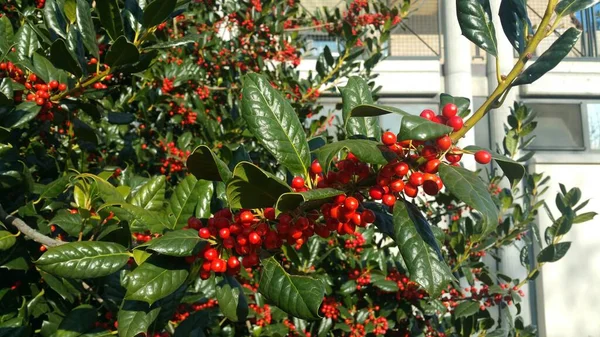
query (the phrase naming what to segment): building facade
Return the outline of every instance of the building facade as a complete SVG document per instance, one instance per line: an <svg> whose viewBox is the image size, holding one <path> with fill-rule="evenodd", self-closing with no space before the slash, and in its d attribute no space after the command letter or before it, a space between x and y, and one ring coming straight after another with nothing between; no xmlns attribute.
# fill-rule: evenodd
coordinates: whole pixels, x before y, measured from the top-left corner
<svg viewBox="0 0 600 337"><path fill-rule="evenodd" d="M504 127L512 100L524 102L537 112L538 127L534 134L538 137L529 147L537 153L528 164L528 169L537 172L544 172L552 177L552 184L546 195L548 205L554 212L554 197L558 191L558 183L581 188L585 199L591 198L587 209L596 211L600 209L600 183L595 175L600 171L600 25L600 4L564 19L553 34L541 44L533 58L544 52L559 35L571 26L582 30L582 37L568 57L553 70L533 84L514 88L508 96L504 107L494 110L467 136L464 142L494 149L501 143L505 134ZM390 38L386 59L376 67L376 84L382 86L379 103L399 107L406 111L417 114L425 108L437 109L439 94L443 93L470 98L475 110L496 87L495 60L463 37L456 19L455 1L420 0L415 2L412 14ZM526 323L538 325L540 337L600 337L600 287L596 286L600 278L600 219L588 223L575 225L565 240L574 242L565 258L554 264L546 265L537 280L528 286L521 314ZM500 68L504 74L508 73L516 61L513 49L502 33L500 22L495 22L498 41ZM526 272L520 264L519 250L509 248L501 252L503 259L497 266L499 272L525 277ZM528 0L529 16L534 27L539 23L548 0ZM326 45L335 52L337 44L320 35L313 35L311 39L311 47L318 51ZM326 5L334 8L340 0L304 0L303 5L308 8ZM398 123L394 116L381 116L381 124L384 129L396 130ZM540 214L538 224L543 231L551 222L545 214ZM325 106L333 107L340 100L336 96L322 99ZM314 69L315 61L308 58L299 66L305 70ZM491 0L492 10L497 14L500 0Z"/></svg>

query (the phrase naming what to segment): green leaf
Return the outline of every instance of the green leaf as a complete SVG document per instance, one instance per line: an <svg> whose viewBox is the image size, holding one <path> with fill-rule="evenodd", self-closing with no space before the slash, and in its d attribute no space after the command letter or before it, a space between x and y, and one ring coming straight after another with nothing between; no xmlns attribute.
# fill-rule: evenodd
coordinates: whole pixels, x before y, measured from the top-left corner
<svg viewBox="0 0 600 337"><path fill-rule="evenodd" d="M17 128L24 127L26 124L37 116L41 108L34 102L23 102L17 106L12 110L5 116L0 119L0 124L5 127L10 128Z"/></svg>
<svg viewBox="0 0 600 337"><path fill-rule="evenodd" d="M494 26L492 21L492 17L489 0L456 0L458 21L463 35L477 46L485 50L493 56L497 56L497 43Z"/></svg>
<svg viewBox="0 0 600 337"><path fill-rule="evenodd" d="M518 76L512 84L514 86L533 83L545 74L557 66L570 52L579 38L581 32L575 28L571 27L564 33L530 66Z"/></svg>
<svg viewBox="0 0 600 337"><path fill-rule="evenodd" d="M29 24L23 24L17 32L15 36L15 41L16 45L15 47L18 60L28 60L33 54L40 46L37 35L33 29Z"/></svg>
<svg viewBox="0 0 600 337"><path fill-rule="evenodd" d="M575 218L573 220L573 224L586 222L592 220L598 214L595 212L588 212L575 216Z"/></svg>
<svg viewBox="0 0 600 337"><path fill-rule="evenodd" d="M232 174L227 165L210 150L210 148L204 145L201 145L196 148L188 158L186 163L189 172L193 174L197 178L212 181L222 181L226 182L231 178Z"/></svg>
<svg viewBox="0 0 600 337"><path fill-rule="evenodd" d="M140 187L130 200L131 204L149 210L154 211L158 211L162 210L164 205L165 200L165 196L166 176L155 176Z"/></svg>
<svg viewBox="0 0 600 337"><path fill-rule="evenodd" d="M378 288L386 292L396 292L399 290L398 286L396 282L391 280L382 279L373 282L373 285Z"/></svg>
<svg viewBox="0 0 600 337"><path fill-rule="evenodd" d="M457 107L457 114L462 117L464 117L468 115L470 105L470 101L468 98L460 97L455 97L445 93L441 93L440 96L440 112L444 106L449 103L454 103Z"/></svg>
<svg viewBox="0 0 600 337"><path fill-rule="evenodd" d="M360 104L351 109L351 117L371 117L384 115L392 113L398 114L402 116L406 116L410 115L409 113L397 108L389 106L369 104Z"/></svg>
<svg viewBox="0 0 600 337"><path fill-rule="evenodd" d="M317 337L325 337L329 336L329 331L333 328L334 324L332 319L330 318L323 318L320 322L318 326L317 333Z"/></svg>
<svg viewBox="0 0 600 337"><path fill-rule="evenodd" d="M82 69L72 53L70 52L65 43L62 39L55 40L50 49L50 58L54 66L58 68L66 71L76 76L76 78L80 78L82 75Z"/></svg>
<svg viewBox="0 0 600 337"><path fill-rule="evenodd" d="M33 63L36 75L47 83L54 79L58 79L58 71L50 61L44 56L36 52L33 55Z"/></svg>
<svg viewBox="0 0 600 337"><path fill-rule="evenodd" d="M16 240L16 235L14 235L10 232L4 230L0 230L0 251L5 251L12 247L15 244Z"/></svg>
<svg viewBox="0 0 600 337"><path fill-rule="evenodd" d="M185 226L189 218L193 216L196 207L201 197L211 197L213 191L212 182L204 180L198 180L193 175L189 175L178 184L170 199L170 210L169 221L171 225L171 229L181 228Z"/></svg>
<svg viewBox="0 0 600 337"><path fill-rule="evenodd" d="M458 318L471 316L479 312L480 311L480 307L481 305L479 301L467 301L460 303L455 309L454 314L455 318Z"/></svg>
<svg viewBox="0 0 600 337"><path fill-rule="evenodd" d="M388 162L397 158L396 154L385 146L376 141L355 139L350 139L348 140L340 141L325 145L314 152L325 173L327 173L334 158L340 155L340 151L348 151L354 155L364 163L383 165L387 164Z"/></svg>
<svg viewBox="0 0 600 337"><path fill-rule="evenodd" d="M209 312L205 310L203 310L191 314L191 315L178 325L175 331L175 333L171 336L176 337L205 337L204 330L210 321Z"/></svg>
<svg viewBox="0 0 600 337"><path fill-rule="evenodd" d="M262 75L251 73L243 77L242 101L241 105L242 115L246 122L250 131L275 158L280 163L288 169L292 174L306 176L311 163L310 152L303 127L290 103L284 98L280 92L272 87L268 79Z"/></svg>
<svg viewBox="0 0 600 337"><path fill-rule="evenodd" d="M477 174L461 167L459 167L442 164L439 168L439 174L447 189L451 194L468 205L481 213L484 218L484 227L480 237L485 237L497 227L498 221L498 210L489 192L486 184L481 180Z"/></svg>
<svg viewBox="0 0 600 337"><path fill-rule="evenodd" d="M125 36L119 36L110 48L105 59L105 63L113 67L121 66L136 63L140 59L140 55L138 50L136 46L132 43L128 42Z"/></svg>
<svg viewBox="0 0 600 337"><path fill-rule="evenodd" d="M7 99L12 100L13 98L13 83L11 79L7 77L4 77L0 82L0 93L4 95Z"/></svg>
<svg viewBox="0 0 600 337"><path fill-rule="evenodd" d="M581 11L594 5L600 2L599 0L562 0L556 5L555 11L559 17L563 17L579 11Z"/></svg>
<svg viewBox="0 0 600 337"><path fill-rule="evenodd" d="M96 31L93 22L91 12L92 12L90 7L88 1L84 0L77 1L76 9L77 27L82 36L82 40L84 45L91 55L98 59L99 57L99 50L96 38Z"/></svg>
<svg viewBox="0 0 600 337"><path fill-rule="evenodd" d="M88 226L82 227L83 221L80 213L72 214L67 210L62 209L58 211L55 215L50 221L50 224L55 224L63 230L70 236L77 237L80 231L83 229L83 233L86 234L92 229Z"/></svg>
<svg viewBox="0 0 600 337"><path fill-rule="evenodd" d="M248 162L240 162L234 169L233 176L229 181L226 188L227 198L231 208L247 208L251 209L258 208L273 207L276 203L281 195L288 192L291 192L291 188L285 183L272 174L265 171L253 164Z"/></svg>
<svg viewBox="0 0 600 337"><path fill-rule="evenodd" d="M151 240L143 246L147 249L164 255L182 257L191 256L197 253L206 241L198 236L198 231L193 229L187 229L183 230L179 230L168 232L164 235L156 239Z"/></svg>
<svg viewBox="0 0 600 337"><path fill-rule="evenodd" d="M148 28L153 27L158 25L167 19L171 14L175 10L177 2L176 0L155 0L147 5L143 13L143 27Z"/></svg>
<svg viewBox="0 0 600 337"><path fill-rule="evenodd" d="M537 258L538 263L551 262L555 262L559 260L565 256L571 245L571 242L560 242L562 243L552 244L543 249L538 255Z"/></svg>
<svg viewBox="0 0 600 337"><path fill-rule="evenodd" d="M125 280L127 292L124 299L147 302L150 305L176 291L185 281L189 274L186 266L172 259L167 259L163 257L151 257L127 275Z"/></svg>
<svg viewBox="0 0 600 337"><path fill-rule="evenodd" d="M66 22L62 12L58 4L55 0L47 0L44 5L43 12L44 20L49 32L53 33L61 38L66 39Z"/></svg>
<svg viewBox="0 0 600 337"><path fill-rule="evenodd" d="M248 301L244 293L243 287L240 284L234 277L226 274L221 275L223 276L215 276L216 286L216 298L222 314L230 320L234 322L240 322L245 321L248 315Z"/></svg>
<svg viewBox="0 0 600 337"><path fill-rule="evenodd" d="M446 289L446 285L453 279L450 269L445 262L440 260L435 249L425 242L419 233L404 200L400 200L396 202L393 211L393 219L394 225L392 237L398 246L409 272L411 279L420 285L433 297L438 296L442 290Z"/></svg>
<svg viewBox="0 0 600 337"><path fill-rule="evenodd" d="M37 267L42 270L57 276L80 279L107 276L120 269L128 262L129 255L125 247L115 243L107 242L96 242L83 241L79 242L73 242L55 247L49 248L39 259L36 263Z"/></svg>
<svg viewBox="0 0 600 337"><path fill-rule="evenodd" d="M105 0L96 2L96 9L102 26L113 41L115 40L124 33L122 20L117 0Z"/></svg>
<svg viewBox="0 0 600 337"><path fill-rule="evenodd" d="M261 273L259 284L259 291L268 301L292 316L302 319L309 320L317 320L320 318L319 313L319 308L322 302L324 296L325 290L323 283L319 280L306 276L289 275L273 257L262 260L263 269Z"/></svg>
<svg viewBox="0 0 600 337"><path fill-rule="evenodd" d="M66 17L69 20L70 24L74 24L76 22L77 18L76 14L77 6L77 0L65 0L63 9Z"/></svg>
<svg viewBox="0 0 600 337"><path fill-rule="evenodd" d="M94 323L98 320L97 311L95 308L88 304L84 304L77 307L67 314L67 316L61 321L57 331L53 336L58 337L77 337L89 331L94 327Z"/></svg>
<svg viewBox="0 0 600 337"><path fill-rule="evenodd" d="M398 136L398 140L419 140L423 141L435 139L444 135L451 133L453 129L448 126L433 122L419 116L404 116L401 121L401 127Z"/></svg>
<svg viewBox="0 0 600 337"><path fill-rule="evenodd" d="M352 76L345 87L340 88L340 92L342 96L343 108L343 117L345 129L349 136L360 135L379 140L381 136L381 128L379 124L379 119L375 117L355 117L352 112L355 107L366 104L372 104L374 103L368 83L363 78L356 76Z"/></svg>
<svg viewBox="0 0 600 337"><path fill-rule="evenodd" d="M4 38L0 40L0 54L7 54L13 42L14 37L14 33L13 29L12 24L8 16L5 15L0 18L0 35Z"/></svg>
<svg viewBox="0 0 600 337"><path fill-rule="evenodd" d="M469 153L473 154L478 151L483 150L488 152L500 167L506 176L512 186L520 181L523 177L525 173L525 167L519 163L507 157L493 152L487 149L480 147L471 145L464 148L463 151Z"/></svg>
<svg viewBox="0 0 600 337"><path fill-rule="evenodd" d="M528 17L525 2L525 0L502 0L499 9L499 15L503 30L510 43L520 54L524 51L526 43L525 40L525 27L529 27L528 33L533 34L533 30L531 26L531 23Z"/></svg>
<svg viewBox="0 0 600 337"><path fill-rule="evenodd" d="M345 193L342 191L331 188L322 188L320 189L309 190L304 192L290 192L282 194L278 199L275 208L277 214L294 210L300 207L305 210L308 210L316 208L329 201L335 196Z"/></svg>
<svg viewBox="0 0 600 337"><path fill-rule="evenodd" d="M148 331L152 324L156 319L161 309L160 307L154 308L151 311L147 304L133 301L125 301L119 311L117 319L118 323L118 331L119 337L134 337L140 334L144 334Z"/></svg>

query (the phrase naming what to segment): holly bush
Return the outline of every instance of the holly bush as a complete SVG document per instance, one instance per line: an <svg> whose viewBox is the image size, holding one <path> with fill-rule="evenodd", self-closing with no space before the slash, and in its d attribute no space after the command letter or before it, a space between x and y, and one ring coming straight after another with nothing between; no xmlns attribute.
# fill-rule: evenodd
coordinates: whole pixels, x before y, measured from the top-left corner
<svg viewBox="0 0 600 337"><path fill-rule="evenodd" d="M588 6L590 1L550 0L541 25L534 31L520 2L503 1L499 12L503 31L520 55L510 74L498 74L498 87L477 111L471 112L469 99L441 94L439 112L425 110L418 117L392 107L378 105L373 68L384 56L391 31L410 18L410 2L389 3L357 0L310 12L295 0L252 0L248 2L203 0L7 0L1 4L0 31L0 228L0 336L206 336L354 336L377 335L402 336L534 336L536 331L519 317L522 287L537 276L542 265L563 258L572 243L562 241L573 225L593 219L595 212L582 212L581 190L562 187L555 201L561 216L551 217L553 223L541 234L535 219L541 208L549 212L544 197L550 178L524 169L533 153L526 150L536 126L534 111L516 102L507 121L505 141L497 151L456 144L488 111L501 106L510 87L534 82L564 59L580 35L571 28L525 70L525 65L551 26L563 17ZM497 41L488 0L457 0L458 19L464 35L492 56L497 56ZM524 280L496 273L484 257L515 246L520 247L521 262L529 273ZM319 94L339 92L342 99L340 120L322 108ZM309 49L306 32L324 35L337 42L337 51ZM307 53L318 53L315 70L301 75L298 66ZM460 165L461 157L473 155L483 169L475 172ZM400 116L400 125L380 126L378 116L391 113ZM327 127L335 123L338 131L331 135Z"/></svg>

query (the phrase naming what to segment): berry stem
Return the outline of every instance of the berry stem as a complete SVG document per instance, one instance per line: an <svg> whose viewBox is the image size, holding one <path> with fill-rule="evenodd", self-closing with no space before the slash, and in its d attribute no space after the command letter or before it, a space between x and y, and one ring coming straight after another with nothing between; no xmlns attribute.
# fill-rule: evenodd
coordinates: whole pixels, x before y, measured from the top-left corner
<svg viewBox="0 0 600 337"><path fill-rule="evenodd" d="M483 104L479 108L465 123L463 128L451 134L450 136L453 142L456 143L488 113L494 106L494 104L500 97L511 89L511 84L522 71L529 59L528 55L533 55L538 45L546 36L546 31L558 1L559 0L549 0L544 16L539 26L539 28L523 52L519 57L519 59L505 79L500 82L496 88Z"/></svg>

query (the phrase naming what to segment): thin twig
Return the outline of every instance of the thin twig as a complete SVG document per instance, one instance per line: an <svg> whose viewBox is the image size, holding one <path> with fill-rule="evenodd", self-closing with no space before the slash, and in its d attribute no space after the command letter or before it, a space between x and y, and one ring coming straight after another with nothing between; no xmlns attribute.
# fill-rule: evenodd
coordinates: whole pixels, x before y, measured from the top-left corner
<svg viewBox="0 0 600 337"><path fill-rule="evenodd" d="M26 236L30 238L34 241L48 247L53 247L61 245L67 243L65 242L59 241L51 238L40 233L26 224L24 221L14 216L7 214L0 204L0 221L6 225L11 225L15 227Z"/></svg>

